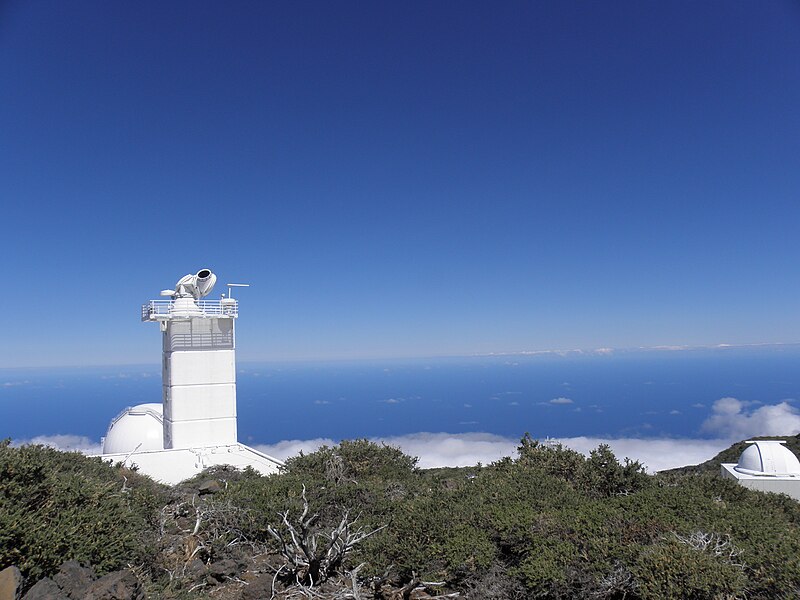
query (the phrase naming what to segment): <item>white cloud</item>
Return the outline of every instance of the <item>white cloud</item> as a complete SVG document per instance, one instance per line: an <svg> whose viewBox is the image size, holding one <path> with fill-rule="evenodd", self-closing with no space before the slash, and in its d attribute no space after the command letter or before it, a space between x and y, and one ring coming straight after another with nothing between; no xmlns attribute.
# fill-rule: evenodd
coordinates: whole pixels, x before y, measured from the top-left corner
<svg viewBox="0 0 800 600"><path fill-rule="evenodd" d="M565 405L572 404L573 400L569 398L563 397L559 397L553 399L549 401L549 404L558 405Z"/></svg>
<svg viewBox="0 0 800 600"><path fill-rule="evenodd" d="M412 434L371 439L377 443L383 443L400 448L407 454L419 457L419 467L430 468L445 466L470 466L481 462L486 464L507 456L515 455L519 440L488 433L468 433L456 434L423 432ZM305 453L312 452L324 445L330 446L336 444L334 440L327 438L318 438L309 440L289 440L270 445L259 445L253 446L258 450L281 460L297 455L301 450Z"/></svg>
<svg viewBox="0 0 800 600"><path fill-rule="evenodd" d="M16 387L26 385L30 384L28 383L30 382L26 380L24 381L9 381L2 383L2 387Z"/></svg>
<svg viewBox="0 0 800 600"><path fill-rule="evenodd" d="M314 403L316 405L327 405L331 404L331 401L327 400L315 400Z"/></svg>
<svg viewBox="0 0 800 600"><path fill-rule="evenodd" d="M61 435L49 435L37 436L31 439L17 440L12 441L14 446L27 445L42 445L51 447L65 451L78 451L90 455L99 454L103 451L100 443L85 436L66 434Z"/></svg>
<svg viewBox="0 0 800 600"><path fill-rule="evenodd" d="M479 463L488 464L506 456L516 456L519 439L488 433L473 432L456 434L422 432L408 435L372 438L374 442L386 444L401 448L406 454L419 457L419 467L424 468L451 466L471 466ZM644 464L650 472L704 462L729 445L728 440L605 438L581 436L556 440L562 444L586 455L600 444L607 443L621 461L627 456ZM41 444L64 450L80 451L86 454L100 454L102 449L99 443L85 436L71 435L52 435L14 441L14 445L31 444ZM297 455L301 451L309 454L324 445L331 446L338 442L330 438L316 438L307 440L286 440L271 444L261 444L253 446L258 450L281 460Z"/></svg>
<svg viewBox="0 0 800 600"><path fill-rule="evenodd" d="M621 462L625 458L637 460L646 466L649 472L653 472L673 468L701 463L711 458L729 445L729 441L717 439L682 439L614 438L576 437L559 439L562 444L582 453L587 454L601 444L608 444Z"/></svg>
<svg viewBox="0 0 800 600"><path fill-rule="evenodd" d="M408 435L372 438L372 441L401 448L406 454L419 457L419 467L424 468L470 466L480 463L488 464L506 456L515 456L520 439L480 432L456 434L422 432ZM641 462L651 472L705 462L729 445L728 440L609 438L579 436L557 439L561 444L587 455L601 444L608 444L621 461L626 457ZM301 451L308 453L323 445L334 445L334 440L320 438L306 441L293 440L271 445L258 445L257 449L282 460Z"/></svg>
<svg viewBox="0 0 800 600"><path fill-rule="evenodd" d="M480 462L486 464L507 456L515 455L519 440L488 433L466 433L458 434L421 432L412 434L375 439L375 441L399 447L407 454L419 457L419 465L422 469L444 466L471 466Z"/></svg>
<svg viewBox="0 0 800 600"><path fill-rule="evenodd" d="M729 440L739 440L755 436L780 436L793 435L800 432L800 411L785 401L772 405L763 405L751 411L746 410L746 403L731 397L718 399L713 405L712 414L703 423L702 430Z"/></svg>
<svg viewBox="0 0 800 600"><path fill-rule="evenodd" d="M282 460L298 454L302 451L307 454L313 452L324 445L331 446L337 442L329 438L316 438L308 440L286 440L278 442L274 444L261 444L252 446L257 450L275 458Z"/></svg>

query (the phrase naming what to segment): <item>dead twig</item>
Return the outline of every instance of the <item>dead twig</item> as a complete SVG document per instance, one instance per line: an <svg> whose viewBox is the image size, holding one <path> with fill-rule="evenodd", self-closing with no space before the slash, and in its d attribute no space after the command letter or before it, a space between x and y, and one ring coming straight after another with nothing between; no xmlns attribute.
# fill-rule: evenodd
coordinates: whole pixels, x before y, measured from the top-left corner
<svg viewBox="0 0 800 600"><path fill-rule="evenodd" d="M346 556L356 545L385 528L385 525L371 531L366 531L359 527L354 529L358 517L351 520L348 512L345 511L339 524L329 532L319 530L316 526L319 515L315 513L311 514L305 486L302 489L303 511L296 521L290 519L288 510L277 514L281 517L282 527L278 529L269 525L267 531L279 545L279 551L286 561L287 571L299 585L311 587L329 578L339 570Z"/></svg>

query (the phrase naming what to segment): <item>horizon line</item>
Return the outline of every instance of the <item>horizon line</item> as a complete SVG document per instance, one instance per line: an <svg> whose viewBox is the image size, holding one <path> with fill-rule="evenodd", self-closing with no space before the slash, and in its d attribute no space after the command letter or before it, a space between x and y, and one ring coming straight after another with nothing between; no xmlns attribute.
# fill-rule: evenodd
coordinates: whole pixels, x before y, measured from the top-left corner
<svg viewBox="0 0 800 600"><path fill-rule="evenodd" d="M283 364L309 364L331 362L360 362L461 359L497 357L574 356L608 356L616 354L629 354L639 352L687 352L705 350L729 350L759 348L800 346L799 342L761 342L737 344L724 343L689 345L665 345L620 347L578 348L563 350L556 349L479 352L459 354L438 354L397 356L347 357L342 356L334 357L280 358L246 358L237 360L237 364L255 363L262 364L268 363ZM123 367L152 367L158 365L158 361L144 362L143 361L82 364L61 364L0 367L0 371L47 369L81 369Z"/></svg>

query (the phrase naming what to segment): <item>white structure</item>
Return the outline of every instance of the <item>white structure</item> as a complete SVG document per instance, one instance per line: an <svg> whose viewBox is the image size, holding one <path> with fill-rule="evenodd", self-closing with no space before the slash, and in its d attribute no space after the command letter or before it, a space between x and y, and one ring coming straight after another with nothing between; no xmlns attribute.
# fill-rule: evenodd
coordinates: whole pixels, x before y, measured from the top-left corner
<svg viewBox="0 0 800 600"><path fill-rule="evenodd" d="M142 320L159 323L162 334L162 404L143 404L127 408L112 421L103 442L103 458L135 465L143 472L166 483L173 484L192 476L210 466L225 464L241 467L250 466L264 474L274 473L281 462L237 442L235 359L235 320L238 316L238 304L230 292L231 288L242 284L229 284L229 293L217 301L202 300L213 288L217 277L207 268L181 278L174 289L160 292L169 300L153 300L142 307Z"/></svg>
<svg viewBox="0 0 800 600"><path fill-rule="evenodd" d="M103 440L103 454L113 454L128 453L134 450L141 451L163 450L163 431L162 404L150 403L127 408L111 421L107 434Z"/></svg>
<svg viewBox="0 0 800 600"><path fill-rule="evenodd" d="M746 441L751 445L743 451L737 464L722 464L722 476L736 480L743 486L757 490L786 494L795 499L800 500L800 461L790 450L783 445L786 441L774 440Z"/></svg>

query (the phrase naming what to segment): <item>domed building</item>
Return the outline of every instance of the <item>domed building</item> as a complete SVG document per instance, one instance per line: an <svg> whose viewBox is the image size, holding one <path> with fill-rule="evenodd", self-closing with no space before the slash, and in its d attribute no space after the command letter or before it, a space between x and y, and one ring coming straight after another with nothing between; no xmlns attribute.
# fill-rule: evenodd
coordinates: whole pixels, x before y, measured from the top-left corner
<svg viewBox="0 0 800 600"><path fill-rule="evenodd" d="M800 460L787 448L783 445L786 441L776 440L758 440L745 442L749 445L741 454L738 463L721 464L722 477L734 479L745 487L756 490L786 494L795 499L800 500Z"/></svg>
<svg viewBox="0 0 800 600"><path fill-rule="evenodd" d="M127 408L111 421L106 435L102 440L103 454L112 454L129 453L139 451L154 451L163 450L163 426L162 405L158 403L148 403Z"/></svg>

